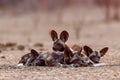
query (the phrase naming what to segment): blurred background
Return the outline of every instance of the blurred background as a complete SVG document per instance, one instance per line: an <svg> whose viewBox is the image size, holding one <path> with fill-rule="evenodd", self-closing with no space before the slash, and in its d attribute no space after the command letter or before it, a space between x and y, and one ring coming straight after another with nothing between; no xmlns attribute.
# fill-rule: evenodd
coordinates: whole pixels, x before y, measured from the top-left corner
<svg viewBox="0 0 120 80"><path fill-rule="evenodd" d="M28 44L28 42L31 46L32 44L37 42L42 43L46 45L46 47L51 47L52 45L52 40L50 37L50 30L54 29L55 30L59 33L63 30L67 30L68 31L70 35L68 43L71 45L75 44L86 45L84 44L95 46L108 46L112 45L112 46L117 44L120 43L119 37L120 27L120 13L119 15L120 0L0 0L0 42L6 43L7 42L16 42L22 44Z"/></svg>

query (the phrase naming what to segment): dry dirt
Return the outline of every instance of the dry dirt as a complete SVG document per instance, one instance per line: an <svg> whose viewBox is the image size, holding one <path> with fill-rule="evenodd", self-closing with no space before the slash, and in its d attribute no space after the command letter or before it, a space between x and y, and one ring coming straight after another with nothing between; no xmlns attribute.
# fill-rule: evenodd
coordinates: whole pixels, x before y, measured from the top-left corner
<svg viewBox="0 0 120 80"><path fill-rule="evenodd" d="M52 48L52 41L49 35L50 29L55 29L59 34L63 29L67 30L70 34L69 40L67 43L70 47L75 44L77 44L81 46L86 45L92 46L91 47L96 50L99 50L104 47L108 46L109 50L107 54L101 59L101 62L109 64L107 65L109 66L99 67L88 67L70 68L66 68L46 67L25 67L19 68L21 67L16 67L17 64L20 59L20 57L29 51L28 49L22 50L24 51L16 50L5 50L0 53L0 80L120 80L120 22L111 21L108 25L104 21L104 14L103 9L94 9L90 8L82 13L83 14L77 14L83 11L74 10L70 11L71 10L64 11L64 20L63 18L64 23L61 25L62 24L57 25L55 24L56 14L48 14L50 15L44 13L39 15L39 17L37 13L38 20L39 18L39 23L37 27L34 27L36 23L34 23L35 19L34 21L36 15L31 14L27 15L15 16L1 16L0 21L0 41L1 43L14 42L18 44L20 44L28 46L31 48L36 48L39 52L39 49L32 46L32 45L36 43L40 43L44 44L44 49L48 51L52 51L51 46ZM77 17L84 14L85 13L87 13L83 16L87 15L84 26L81 31L80 34L80 39L77 40L75 37L74 29L71 25L71 21L78 20Z"/></svg>

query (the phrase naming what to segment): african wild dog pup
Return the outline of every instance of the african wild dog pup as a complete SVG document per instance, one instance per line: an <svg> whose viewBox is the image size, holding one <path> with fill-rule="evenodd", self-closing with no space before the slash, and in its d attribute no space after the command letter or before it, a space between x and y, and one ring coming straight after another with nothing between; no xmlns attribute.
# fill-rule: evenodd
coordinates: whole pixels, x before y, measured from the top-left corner
<svg viewBox="0 0 120 80"><path fill-rule="evenodd" d="M67 31L65 31L65 30L60 33L60 38L58 38L58 35L56 31L55 30L51 30L51 37L54 42L53 45L53 50L55 51L59 51L63 52L65 48L66 44L65 43L68 39L69 35Z"/></svg>
<svg viewBox="0 0 120 80"><path fill-rule="evenodd" d="M42 52L38 53L36 50L32 49L31 52L23 56L22 57L20 61L19 62L18 66L45 66L45 62L47 55L48 57L49 52Z"/></svg>
<svg viewBox="0 0 120 80"><path fill-rule="evenodd" d="M107 47L104 48L99 51L93 51L90 47L86 46L83 47L83 48L85 52L86 55L95 63L99 63L101 57L103 57L105 55L109 48Z"/></svg>
<svg viewBox="0 0 120 80"><path fill-rule="evenodd" d="M65 31L65 30L60 33L60 38L58 38L58 35L56 31L55 30L51 30L51 37L54 42L53 43L53 48L52 46L53 51L46 59L46 65L51 66L55 66L62 67L64 63L64 50L66 46L65 42L68 40L69 35L67 31Z"/></svg>
<svg viewBox="0 0 120 80"><path fill-rule="evenodd" d="M18 64L17 66L32 66L32 63L39 55L37 51L33 49L31 49L31 52L27 54L25 54L25 55L21 57L21 59Z"/></svg>
<svg viewBox="0 0 120 80"><path fill-rule="evenodd" d="M94 64L86 55L82 53L82 48L79 49L79 51L73 53L69 47L66 47L64 51L65 57L64 56L64 60L69 66L70 67L80 67L85 66L83 67L88 66L92 66Z"/></svg>

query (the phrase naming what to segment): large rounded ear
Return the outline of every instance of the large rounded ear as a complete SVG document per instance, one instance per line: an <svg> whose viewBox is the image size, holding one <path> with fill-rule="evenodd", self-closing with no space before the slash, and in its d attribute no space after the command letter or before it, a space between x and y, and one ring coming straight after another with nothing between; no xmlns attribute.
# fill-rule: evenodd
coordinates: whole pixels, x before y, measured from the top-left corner
<svg viewBox="0 0 120 80"><path fill-rule="evenodd" d="M73 54L71 50L68 46L66 46L64 51L64 55L69 58L72 58L73 56Z"/></svg>
<svg viewBox="0 0 120 80"><path fill-rule="evenodd" d="M60 39L65 42L68 40L69 34L68 32L64 30L65 31L62 31L60 35Z"/></svg>
<svg viewBox="0 0 120 80"><path fill-rule="evenodd" d="M90 54L94 51L88 46L84 46L83 48L85 52L85 53L89 58Z"/></svg>
<svg viewBox="0 0 120 80"><path fill-rule="evenodd" d="M51 32L50 32L52 40L55 41L57 38L58 40L58 35L56 31L55 30L51 30Z"/></svg>
<svg viewBox="0 0 120 80"><path fill-rule="evenodd" d="M100 50L101 57L103 57L105 55L109 48L107 47L104 48Z"/></svg>
<svg viewBox="0 0 120 80"><path fill-rule="evenodd" d="M31 53L34 57L38 57L39 55L39 54L36 50L32 49L31 48Z"/></svg>

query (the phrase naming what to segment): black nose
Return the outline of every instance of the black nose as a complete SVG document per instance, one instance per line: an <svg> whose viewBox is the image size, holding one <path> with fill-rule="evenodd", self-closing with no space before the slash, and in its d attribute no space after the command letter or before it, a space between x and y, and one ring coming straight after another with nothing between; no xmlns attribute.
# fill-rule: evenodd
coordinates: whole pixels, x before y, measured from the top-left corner
<svg viewBox="0 0 120 80"><path fill-rule="evenodd" d="M54 46L53 49L54 50L56 50Z"/></svg>

